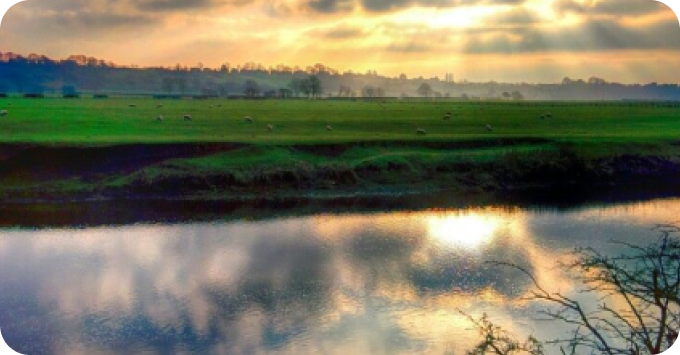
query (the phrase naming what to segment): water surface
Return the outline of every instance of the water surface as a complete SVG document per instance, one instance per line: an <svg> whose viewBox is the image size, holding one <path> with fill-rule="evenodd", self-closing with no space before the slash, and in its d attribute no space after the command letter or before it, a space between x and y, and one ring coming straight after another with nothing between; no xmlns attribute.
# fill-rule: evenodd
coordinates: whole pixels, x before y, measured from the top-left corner
<svg viewBox="0 0 680 355"><path fill-rule="evenodd" d="M511 261L532 270L541 284L568 294L579 287L555 262L568 259L574 247L592 246L611 254L621 251L612 239L643 244L655 240L654 224L678 221L680 200L671 199L564 210L496 207L360 214L319 215L258 220L49 229L7 228L0 230L0 330L10 346L24 354L383 354L460 354L479 339L462 312L478 317L483 314L512 332L546 339L562 335L568 328L536 321L535 311L542 306L521 300L531 286L526 276L510 269L489 265L486 261Z"/></svg>

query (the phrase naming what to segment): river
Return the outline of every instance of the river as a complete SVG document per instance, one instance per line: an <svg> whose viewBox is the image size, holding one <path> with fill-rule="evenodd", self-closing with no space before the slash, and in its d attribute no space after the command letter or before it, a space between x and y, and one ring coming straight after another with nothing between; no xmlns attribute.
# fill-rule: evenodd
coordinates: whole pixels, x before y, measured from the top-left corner
<svg viewBox="0 0 680 355"><path fill-rule="evenodd" d="M4 226L0 230L0 328L7 343L17 351L28 355L131 354L461 354L480 339L464 314L480 318L484 313L495 323L520 336L532 335L545 340L565 335L567 326L539 321L536 314L542 305L522 300L532 286L527 277L512 268L496 266L486 261L511 261L532 271L541 285L566 294L575 294L580 287L558 262L570 260L574 247L593 247L610 255L623 251L612 239L644 245L659 237L652 229L658 223L678 222L680 199L659 200L568 208L526 208L502 206L310 215L201 221L46 227Z"/></svg>

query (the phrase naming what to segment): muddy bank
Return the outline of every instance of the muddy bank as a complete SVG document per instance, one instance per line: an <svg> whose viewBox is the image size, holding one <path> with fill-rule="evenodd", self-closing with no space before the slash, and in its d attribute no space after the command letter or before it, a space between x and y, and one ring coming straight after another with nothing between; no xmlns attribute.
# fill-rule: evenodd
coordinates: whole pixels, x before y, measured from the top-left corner
<svg viewBox="0 0 680 355"><path fill-rule="evenodd" d="M576 195L592 195L602 191L616 191L623 196L680 196L680 154L672 150L660 155L635 153L594 155L568 146L553 145L545 147L543 141L523 142L496 142L489 145L474 142L461 146L453 144L433 144L429 146L371 145L364 142L360 145L263 147L238 144L179 144L94 146L80 147L58 146L0 145L0 201L4 203L21 203L75 201L158 200L268 201L279 200L361 198L410 195L442 191L459 196L474 195L499 200L508 197L533 200L546 196L567 200ZM482 149L508 148L480 158L477 149ZM533 150L523 151L513 148L520 144Z"/></svg>

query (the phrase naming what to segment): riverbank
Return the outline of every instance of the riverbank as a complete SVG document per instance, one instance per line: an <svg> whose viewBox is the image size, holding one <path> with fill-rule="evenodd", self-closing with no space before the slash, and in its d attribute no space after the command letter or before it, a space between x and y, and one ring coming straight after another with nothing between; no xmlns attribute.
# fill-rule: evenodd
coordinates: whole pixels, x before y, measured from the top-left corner
<svg viewBox="0 0 680 355"><path fill-rule="evenodd" d="M0 200L6 203L130 200L254 200L335 198L407 195L443 191L455 195L515 195L556 192L567 190L622 189L648 190L672 195L680 192L680 144L674 142L650 144L611 143L567 144L541 139L500 139L460 142L396 142L301 145L267 145L234 143L91 145L0 144Z"/></svg>

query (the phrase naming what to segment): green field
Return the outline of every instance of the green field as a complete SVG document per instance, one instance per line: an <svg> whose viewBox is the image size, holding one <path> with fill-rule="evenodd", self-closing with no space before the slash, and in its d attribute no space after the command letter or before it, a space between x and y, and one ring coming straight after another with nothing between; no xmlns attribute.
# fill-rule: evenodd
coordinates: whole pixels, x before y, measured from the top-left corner
<svg viewBox="0 0 680 355"><path fill-rule="evenodd" d="M577 142L655 143L680 139L680 108L647 104L605 103L520 103L390 102L386 103L315 100L278 101L274 100L251 101L239 100L196 100L108 99L103 100L83 99L29 99L9 98L0 100L0 110L8 110L9 115L0 119L0 142L67 143L71 144L116 143L239 142L273 144L298 144L339 143L364 141L452 141L506 138L540 138L560 142ZM195 119L189 123L181 118L187 113ZM417 128L425 129L427 135L416 135ZM254 123L246 123L244 116L252 116ZM441 119L448 112L453 113L450 120ZM161 123L156 121L158 114L166 119ZM540 119L546 113L552 114L552 118ZM492 133L486 130L487 123L493 127ZM274 132L268 132L267 125L274 126ZM326 125L332 126L333 132L326 132Z"/></svg>
<svg viewBox="0 0 680 355"><path fill-rule="evenodd" d="M9 113L0 119L0 199L109 198L150 196L204 198L232 198L252 194L287 195L324 191L338 193L430 190L434 189L487 190L519 189L560 183L601 184L655 181L676 186L680 178L680 107L674 104L631 103L459 102L361 102L318 100L259 101L231 100L73 99L9 99L0 99L0 109ZM183 115L192 115L193 121L184 121ZM450 111L451 119L442 119Z"/></svg>

